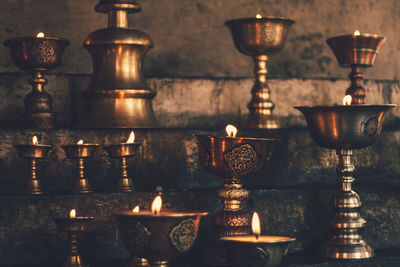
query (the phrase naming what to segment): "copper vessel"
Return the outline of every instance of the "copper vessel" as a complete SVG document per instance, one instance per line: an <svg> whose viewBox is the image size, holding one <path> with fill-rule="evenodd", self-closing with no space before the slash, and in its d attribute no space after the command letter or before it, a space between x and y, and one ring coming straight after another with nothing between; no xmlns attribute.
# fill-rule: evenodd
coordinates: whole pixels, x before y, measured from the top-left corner
<svg viewBox="0 0 400 267"><path fill-rule="evenodd" d="M294 107L302 112L306 119L310 134L315 142L320 146L331 149L335 149L339 158L339 162L337 167L338 183L338 189L334 196L331 204L333 213L329 225L332 230L330 238L322 247L322 255L327 258L338 259L354 259L369 258L374 256L374 251L362 238L360 232L366 224L366 220L362 218L359 212L361 205L360 197L356 192L352 190L352 183L354 182L353 173L355 168L351 161L354 149L359 149L367 147L373 144L378 137L382 128L384 113L397 105L360 105L338 106L310 106Z"/></svg>
<svg viewBox="0 0 400 267"><path fill-rule="evenodd" d="M214 265L226 265L225 253L222 245L218 240L224 236L230 236L250 234L250 216L248 212L242 210L241 203L249 197L249 191L244 188L242 184L241 179L246 176L255 174L262 170L267 163L278 140L274 139L249 138L239 137L221 137L195 134L198 140L199 160L202 167L206 170L224 179L224 183L223 187L218 189L217 194L223 201L223 209L215 214L213 219L214 229L214 240L210 241L206 259L207 263Z"/></svg>
<svg viewBox="0 0 400 267"><path fill-rule="evenodd" d="M127 169L127 159L135 156L140 145L140 143L121 143L119 144L109 145L104 148L112 158L120 159L121 165L121 174L119 179L117 183L116 190L120 192L131 192L135 191L134 184L133 186L132 178L129 177Z"/></svg>
<svg viewBox="0 0 400 267"><path fill-rule="evenodd" d="M26 194L35 195L39 195L44 193L41 188L39 179L38 179L36 170L37 168L37 160L46 158L52 146L48 145L36 144L34 145L14 145L14 146L18 152L20 158L29 159L30 161L30 178L25 181L24 192Z"/></svg>
<svg viewBox="0 0 400 267"><path fill-rule="evenodd" d="M93 157L95 152L99 145L97 144L76 144L72 145L66 145L62 146L68 158L75 159L77 160L77 166L78 174L75 180L74 185L72 192L75 193L92 193L93 191L88 179L86 178L85 171L85 165L84 163L86 159Z"/></svg>
<svg viewBox="0 0 400 267"><path fill-rule="evenodd" d="M154 45L147 34L139 30L128 28L128 13L140 12L141 8L134 0L101 0L95 8L97 12L108 14L108 28L100 29L92 33L84 40L83 45L91 54L93 61L93 73L91 82L86 92L89 118L85 125L100 128L124 128L155 127L159 125L154 113L151 100L156 96L156 92L149 87L142 72L142 59L144 55Z"/></svg>
<svg viewBox="0 0 400 267"><path fill-rule="evenodd" d="M145 211L137 213L130 211L114 211L112 214L116 217L119 223L119 230L120 236L125 246L129 251L132 257L132 261L128 265L129 267L140 266L148 266L149 263L151 267L169 267L169 261L177 258L188 252L193 246L198 236L199 226L201 217L207 215L207 212L182 212L162 211L156 215L149 211ZM148 263L142 259L147 259ZM139 262L137 258L141 259Z"/></svg>
<svg viewBox="0 0 400 267"><path fill-rule="evenodd" d="M20 37L7 40L3 43L10 49L11 55L15 65L22 70L32 72L32 77L28 82L32 87L32 91L26 95L24 100L25 106L23 118L23 126L27 128L48 129L55 128L54 116L52 106L53 101L51 95L44 90L44 85L47 85L47 80L43 75L44 72L55 68L60 65L62 53L65 47L69 45L69 41L56 37L35 37Z"/></svg>
<svg viewBox="0 0 400 267"><path fill-rule="evenodd" d="M365 89L362 84L364 76L361 71L361 67L373 67L377 55L380 49L386 41L387 38L372 34L364 34L360 35L347 35L339 36L327 39L327 43L334 53L341 67L351 67L351 72L349 76L351 83L350 87L346 91L346 95L352 95L352 104L366 104L366 96Z"/></svg>
<svg viewBox="0 0 400 267"><path fill-rule="evenodd" d="M253 86L251 90L252 97L248 107L250 112L244 127L251 128L258 128L273 129L280 128L279 120L271 114L275 106L270 97L271 91L267 83L267 63L269 56L279 53L283 48L285 44L289 28L295 21L285 18L267 17L261 18L247 18L230 20L224 23L230 29L236 48L243 54L253 57L255 65L254 73L256 78Z"/></svg>

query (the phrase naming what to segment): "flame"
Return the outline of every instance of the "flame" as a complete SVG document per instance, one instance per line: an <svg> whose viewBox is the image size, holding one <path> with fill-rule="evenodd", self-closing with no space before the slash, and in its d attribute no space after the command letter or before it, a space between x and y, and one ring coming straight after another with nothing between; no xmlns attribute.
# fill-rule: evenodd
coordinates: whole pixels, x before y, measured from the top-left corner
<svg viewBox="0 0 400 267"><path fill-rule="evenodd" d="M39 32L36 37L41 38L43 38L45 36L43 32Z"/></svg>
<svg viewBox="0 0 400 267"><path fill-rule="evenodd" d="M354 31L353 35L356 36L360 36L360 32L361 31L357 30L355 31Z"/></svg>
<svg viewBox="0 0 400 267"><path fill-rule="evenodd" d="M33 136L32 139L32 144L34 145L38 145L38 138L35 136Z"/></svg>
<svg viewBox="0 0 400 267"><path fill-rule="evenodd" d="M82 139L78 141L77 144L80 145L84 144L84 141Z"/></svg>
<svg viewBox="0 0 400 267"><path fill-rule="evenodd" d="M140 208L138 204L137 206L135 206L132 210L132 212L137 213L141 212L140 211Z"/></svg>
<svg viewBox="0 0 400 267"><path fill-rule="evenodd" d="M75 209L71 209L69 214L70 218L75 218L76 216L76 210Z"/></svg>
<svg viewBox="0 0 400 267"><path fill-rule="evenodd" d="M135 139L135 136L134 131L131 131L131 132L128 139L126 143L130 143L130 144L134 143Z"/></svg>
<svg viewBox="0 0 400 267"><path fill-rule="evenodd" d="M259 216L258 216L257 212L255 212L253 213L252 222L252 231L253 233L256 237L258 240L258 237L260 234L261 233L260 224Z"/></svg>
<svg viewBox="0 0 400 267"><path fill-rule="evenodd" d="M162 204L162 200L161 196L157 196L153 201L151 208L152 213L156 215L161 211Z"/></svg>
<svg viewBox="0 0 400 267"><path fill-rule="evenodd" d="M262 15L261 14L257 14L256 17L257 19L261 19L262 17Z"/></svg>
<svg viewBox="0 0 400 267"><path fill-rule="evenodd" d="M343 105L351 105L352 99L351 95L347 95L343 98L342 102L343 100Z"/></svg>
<svg viewBox="0 0 400 267"><path fill-rule="evenodd" d="M227 125L226 128L227 135L230 137L236 137L237 131L238 131L236 127L232 125Z"/></svg>

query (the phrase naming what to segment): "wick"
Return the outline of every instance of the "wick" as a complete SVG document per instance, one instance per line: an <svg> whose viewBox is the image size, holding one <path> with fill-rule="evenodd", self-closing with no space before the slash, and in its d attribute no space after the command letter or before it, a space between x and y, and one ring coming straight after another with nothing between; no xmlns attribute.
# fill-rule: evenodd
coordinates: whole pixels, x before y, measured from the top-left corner
<svg viewBox="0 0 400 267"><path fill-rule="evenodd" d="M256 234L255 236L257 241L259 238L259 234Z"/></svg>
<svg viewBox="0 0 400 267"><path fill-rule="evenodd" d="M158 212L156 211L154 211L154 215L158 215Z"/></svg>

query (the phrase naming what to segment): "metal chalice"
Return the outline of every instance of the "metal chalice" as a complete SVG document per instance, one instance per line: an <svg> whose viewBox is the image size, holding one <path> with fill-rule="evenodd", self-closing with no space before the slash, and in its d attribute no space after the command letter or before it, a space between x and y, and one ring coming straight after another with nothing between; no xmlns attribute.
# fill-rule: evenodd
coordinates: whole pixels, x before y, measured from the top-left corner
<svg viewBox="0 0 400 267"><path fill-rule="evenodd" d="M230 29L236 48L243 54L253 57L255 65L254 73L256 78L253 86L251 90L252 97L248 107L250 112L244 127L251 128L258 128L275 129L280 127L279 121L271 115L275 106L270 97L271 91L267 83L267 61L270 55L278 54L283 48L285 44L289 28L295 21L286 18L270 17L264 17L260 18L247 18L230 20L224 23Z"/></svg>
<svg viewBox="0 0 400 267"><path fill-rule="evenodd" d="M332 205L333 214L330 221L329 226L332 230L331 238L322 246L322 256L334 259L357 259L373 257L374 253L372 248L361 238L360 230L366 225L366 220L361 217L359 211L361 204L360 198L358 194L352 190L352 183L354 182L353 173L355 168L351 161L354 149L359 149L367 147L373 144L378 137L381 131L385 112L397 105L387 104L385 105L312 106L300 106L295 108L301 111L306 119L310 134L315 142L320 146L331 149L335 149L339 159L337 169L338 181L339 185L338 190L333 196Z"/></svg>

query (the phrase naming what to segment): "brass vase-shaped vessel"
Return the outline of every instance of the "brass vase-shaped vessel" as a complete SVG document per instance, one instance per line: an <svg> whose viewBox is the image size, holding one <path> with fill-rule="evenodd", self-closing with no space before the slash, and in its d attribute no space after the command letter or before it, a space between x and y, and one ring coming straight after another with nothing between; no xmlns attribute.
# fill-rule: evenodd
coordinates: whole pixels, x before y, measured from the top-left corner
<svg viewBox="0 0 400 267"><path fill-rule="evenodd" d="M295 21L286 18L266 17L262 18L247 18L230 20L224 23L230 29L236 48L243 54L253 57L255 65L254 72L256 79L251 91L252 96L248 108L250 112L244 126L248 128L258 128L273 129L280 128L280 121L271 114L275 106L270 97L271 91L267 83L267 63L269 56L279 53L283 48L285 44L289 28Z"/></svg>
<svg viewBox="0 0 400 267"><path fill-rule="evenodd" d="M354 149L359 149L367 147L373 144L380 134L382 127L384 113L395 106L387 104L388 105L360 105L338 106L304 106L295 108L302 112L306 119L310 134L315 142L323 147L336 150L339 160L337 168L338 184L338 189L333 198L331 207L333 212L329 225L332 231L330 238L325 243L322 247L322 256L334 259L354 259L369 258L374 255L373 249L364 241L360 233L366 224L366 220L362 218L359 212L361 205L360 197L356 192L352 190L352 183L354 182L353 173L355 168L351 161Z"/></svg>
<svg viewBox="0 0 400 267"><path fill-rule="evenodd" d="M85 94L87 100L88 114L86 125L90 127L101 128L124 128L155 127L159 125L153 110L152 100L156 95L155 91L149 88L142 72L142 59L144 55L153 45L151 39L143 31L128 28L128 13L140 12L140 6L133 0L101 0L96 7L96 12L108 13L108 28L100 29L92 33L85 39L83 46L90 51L93 61L93 73L91 82Z"/></svg>

